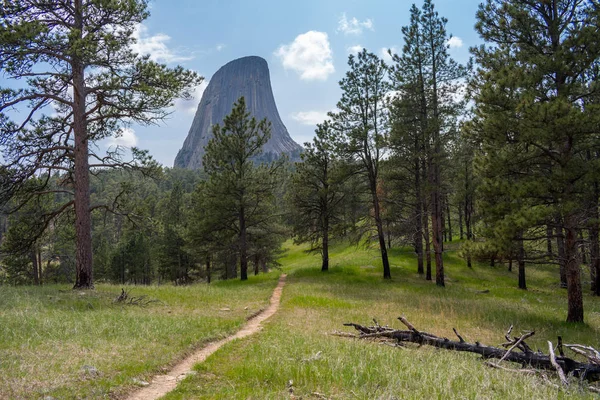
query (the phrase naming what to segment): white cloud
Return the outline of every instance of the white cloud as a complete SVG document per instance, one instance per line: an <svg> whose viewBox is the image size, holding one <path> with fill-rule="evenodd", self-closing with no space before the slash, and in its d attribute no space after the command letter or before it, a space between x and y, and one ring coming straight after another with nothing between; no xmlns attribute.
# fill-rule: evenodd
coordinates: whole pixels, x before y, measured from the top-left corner
<svg viewBox="0 0 600 400"><path fill-rule="evenodd" d="M392 54L396 54L398 53L398 49L394 46L390 48L383 47L385 48L381 48L380 53L381 58L383 59L386 64L390 64L394 61L393 60L388 51L390 49Z"/></svg>
<svg viewBox="0 0 600 400"><path fill-rule="evenodd" d="M323 122L327 119L330 119L327 115L327 111L307 111L303 112L296 112L291 115L292 119L304 125L315 125L319 124Z"/></svg>
<svg viewBox="0 0 600 400"><path fill-rule="evenodd" d="M349 54L356 54L362 51L363 50L363 46L359 44L353 46L351 46L347 48L348 55Z"/></svg>
<svg viewBox="0 0 600 400"><path fill-rule="evenodd" d="M138 141L134 130L130 128L122 128L117 135L112 137L108 139L107 143L107 147L116 147L118 146L131 148L136 146Z"/></svg>
<svg viewBox="0 0 600 400"><path fill-rule="evenodd" d="M176 99L174 105L175 111L180 111L186 114L190 115L194 115L197 109L199 103L202 97L203 93L208 85L208 81L203 79L202 83L195 88L193 94L193 98L189 100Z"/></svg>
<svg viewBox="0 0 600 400"><path fill-rule="evenodd" d="M142 24L139 24L134 31L133 36L136 41L132 46L132 50L136 53L143 55L150 55L150 59L157 62L174 63L191 60L193 57L179 55L168 47L168 42L172 39L168 35L161 33L150 36L148 32L148 28Z"/></svg>
<svg viewBox="0 0 600 400"><path fill-rule="evenodd" d="M350 19L347 18L346 13L343 13L339 20L338 25L337 32L341 32L346 35L358 35L362 33L363 29L374 30L373 26L373 22L371 19L367 19L361 22L358 19L354 17Z"/></svg>
<svg viewBox="0 0 600 400"><path fill-rule="evenodd" d="M280 58L285 69L291 69L297 72L302 80L326 80L335 70L333 63L332 54L327 33L315 31L310 31L303 34L298 35L292 43L280 46L274 54Z"/></svg>
<svg viewBox="0 0 600 400"><path fill-rule="evenodd" d="M219 52L223 50L226 46L225 44L218 44L216 47L217 52Z"/></svg>
<svg viewBox="0 0 600 400"><path fill-rule="evenodd" d="M449 48L459 48L463 46L463 42L461 38L453 36L447 42L447 46L448 44Z"/></svg>

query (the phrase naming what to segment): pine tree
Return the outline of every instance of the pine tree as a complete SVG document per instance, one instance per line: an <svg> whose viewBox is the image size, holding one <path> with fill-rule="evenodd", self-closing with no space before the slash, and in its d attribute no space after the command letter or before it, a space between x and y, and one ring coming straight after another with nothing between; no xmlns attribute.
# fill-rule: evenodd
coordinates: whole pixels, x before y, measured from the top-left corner
<svg viewBox="0 0 600 400"><path fill-rule="evenodd" d="M445 146L456 126L456 119L461 109L461 102L456 100L460 80L467 76L468 68L457 63L449 56L447 43L449 38L445 28L447 20L439 16L431 0L425 0L421 11L414 4L410 11L410 24L402 29L405 42L402 54L392 56L395 64L392 68L392 86L399 95L392 118L402 122L394 124L397 135L409 136L403 144L406 152L410 147L416 199L422 199L414 204L417 235L424 230L428 232L427 222L416 215L423 215L425 209L430 208L432 239L435 254L436 274L436 284L444 287L443 246L443 207L444 191L442 177L443 160L446 156ZM417 237L416 247L417 253L422 252L422 245ZM422 271L422 257L419 257L419 271ZM427 187L421 182L423 175L426 179ZM431 277L428 261L428 280Z"/></svg>
<svg viewBox="0 0 600 400"><path fill-rule="evenodd" d="M231 113L224 118L223 125L216 124L213 128L213 137L207 145L203 163L209 179L204 189L208 198L209 211L220 220L219 226L235 235L237 254L239 260L241 280L247 280L250 241L249 230L261 228L270 232L269 224L273 223L276 217L271 206L274 201L274 191L278 183L278 173L282 165L283 159L267 164L255 165L254 159L262 153L262 149L270 136L270 123L265 119L258 121L247 111L243 96L233 106Z"/></svg>
<svg viewBox="0 0 600 400"><path fill-rule="evenodd" d="M511 217L521 229L515 240L545 240L548 220L556 220L556 228L565 234L564 258L568 295L567 321L580 323L584 320L577 231L585 226L586 214L582 206L585 202L586 182L596 170L594 164L586 161L586 151L598 148L597 132L600 114L596 106L582 107L588 98L597 94L598 85L589 85L589 73L600 60L600 33L597 29L600 18L600 8L594 0L550 0L542 2L489 0L480 6L476 28L487 44L473 50L480 68L473 85L476 114L474 131L480 136L485 173L484 185L505 197L511 204Z"/></svg>
<svg viewBox="0 0 600 400"><path fill-rule="evenodd" d="M391 279L391 273L386 246L381 213L381 205L377 190L380 173L380 167L388 145L388 133L385 97L389 91L389 85L386 80L387 68L383 61L374 54L365 49L356 56L350 55L348 60L349 70L340 82L342 96L337 105L338 111L330 114L334 123L334 127L341 135L343 142L340 147L360 167L368 183L372 208L382 260L384 279Z"/></svg>
<svg viewBox="0 0 600 400"><path fill-rule="evenodd" d="M302 162L296 164L296 170L292 178L289 196L295 240L299 243L311 243L311 251L320 250L322 257L322 271L329 271L329 240L335 224L341 223L342 204L345 198L343 186L348 177L344 170L342 161L335 151L335 134L330 123L326 121L316 127L316 136L311 143L304 143L304 151L301 155Z"/></svg>
<svg viewBox="0 0 600 400"><path fill-rule="evenodd" d="M162 228L158 238L158 246L161 250L158 254L159 270L163 278L167 278L174 282L181 284L189 283L191 280L190 272L194 267L193 259L187 250L185 236L187 229L188 216L187 197L184 192L180 181L176 181L172 189L168 195L159 206L162 210L160 217Z"/></svg>
<svg viewBox="0 0 600 400"><path fill-rule="evenodd" d="M424 233L423 224L428 224L424 212L427 208L427 202L424 194L423 169L426 154L429 150L427 131L427 104L425 88L425 61L423 51L423 39L420 25L421 13L414 3L410 11L410 25L401 28L405 42L401 56L392 54L394 65L392 65L390 74L392 87L398 91L399 95L394 98L391 105L391 127L390 140L393 153L392 164L397 167L392 169L398 171L407 170L409 176L392 177L392 182L404 182L408 180L412 181L414 198L411 203L414 210L414 245L417 256L417 270L420 275L424 273L423 245ZM427 252L428 264L427 263L428 279L431 279L431 263L429 252ZM429 233L425 239L429 250ZM402 192L406 193L409 188L405 188ZM397 168L402 162L403 168Z"/></svg>
<svg viewBox="0 0 600 400"><path fill-rule="evenodd" d="M38 232L45 223L46 215L52 210L54 203L52 194L47 194L33 198L23 203L20 199L16 198L8 205L21 204L18 210L10 215L7 222L8 229L4 238L0 243L0 255L2 255L8 278L12 283L23 283L41 285L43 272L42 268L42 249L48 240L47 235L32 235L31 232ZM34 187L38 184L37 179L33 178L28 183Z"/></svg>
<svg viewBox="0 0 600 400"><path fill-rule="evenodd" d="M0 171L0 203L20 192L26 199L48 192L47 183L42 182L37 188L26 187L25 183L29 177L39 174L51 176L57 171L67 173L61 191L70 194L70 199L54 211L56 217L65 210L74 209L77 246L75 288L93 288L90 187L90 169L117 166L130 167L143 165L149 161L146 153L134 150L132 162L124 163L118 151L104 155L95 153L93 143L105 138L118 135L126 123L148 124L163 120L176 97L191 97L191 89L201 81L196 74L179 67L172 69L135 54L131 49L134 29L148 16L148 2L144 0L117 0L113 1L75 0L60 1L6 0L0 5L0 69L4 79L20 79L26 86L20 89L2 88L0 92L0 146L6 166ZM19 114L9 113L15 107L27 111Z"/></svg>

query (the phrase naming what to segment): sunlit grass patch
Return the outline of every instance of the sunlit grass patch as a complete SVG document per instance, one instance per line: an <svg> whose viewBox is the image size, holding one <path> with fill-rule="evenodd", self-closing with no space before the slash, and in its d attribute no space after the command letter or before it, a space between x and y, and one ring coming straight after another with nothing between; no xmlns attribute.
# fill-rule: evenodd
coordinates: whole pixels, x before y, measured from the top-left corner
<svg viewBox="0 0 600 400"><path fill-rule="evenodd" d="M156 301L145 307L115 303L114 298L120 293L121 285L98 285L96 290L83 292L70 290L67 286L23 287L1 287L0 292L0 398L40 398L46 396L58 398L103 398L121 393L134 385L133 379L145 380L192 352L199 344L228 335L238 329L248 317L266 306L276 283L278 272L251 278L248 282L231 281L187 286L125 286L132 296L145 296Z"/></svg>
<svg viewBox="0 0 600 400"><path fill-rule="evenodd" d="M343 326L344 321L370 325L374 317L382 324L403 328L397 317L403 315L420 329L451 338L454 326L468 341L496 345L504 341L504 333L512 323L516 332L536 329L536 335L528 341L533 347L547 351L547 340L555 341L559 334L568 342L588 343L600 348L600 306L598 300L586 295L586 324L566 324L566 292L554 286L558 273L550 267L528 268L529 291L518 290L516 272L508 272L505 266L476 265L473 269L467 268L463 261L451 252L446 256L447 288L439 288L416 273L416 259L409 249L394 249L391 253L392 281L383 281L381 263L375 259L377 249L339 245L333 248L330 272L321 273L319 255L306 255L303 248L291 245L281 264L289 274L280 310L259 334L227 345L197 367L198 374L185 380L167 399L277 399L290 398L290 391L298 398L313 399L322 395L332 399L418 399L441 398L487 399L596 398L592 394L575 385L567 391L554 389L535 377L486 368L479 356L412 345L400 349L374 342L359 341L330 335L334 330L353 331Z"/></svg>

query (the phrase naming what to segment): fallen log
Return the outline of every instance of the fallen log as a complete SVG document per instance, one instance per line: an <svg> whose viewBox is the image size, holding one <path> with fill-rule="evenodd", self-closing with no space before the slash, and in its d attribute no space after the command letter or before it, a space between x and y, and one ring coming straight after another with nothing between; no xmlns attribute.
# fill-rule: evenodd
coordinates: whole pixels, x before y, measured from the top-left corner
<svg viewBox="0 0 600 400"><path fill-rule="evenodd" d="M600 363L598 359L599 353L593 348L580 345L565 345L568 349L572 349L575 353L587 356L589 363L581 362L563 355L555 356L553 350L549 356L541 352L533 352L530 347L526 344L525 339L533 336L535 332L529 332L519 337L510 338L511 327L505 337L509 341L503 344L507 349L484 345L478 342L472 343L467 342L453 329L459 341L455 341L417 330L414 326L403 317L398 318L409 330L399 330L388 327L383 327L378 324L374 326L365 326L354 323L347 323L343 325L352 327L360 333L353 336L360 339L375 338L386 338L394 340L399 343L408 342L445 349L479 354L485 359L500 359L496 366L502 361L508 361L520 364L523 368L527 366L541 370L560 371L564 373L560 380L564 383L563 376L569 375L592 382L600 380ZM562 339L560 343L562 352ZM517 348L520 352L515 351Z"/></svg>

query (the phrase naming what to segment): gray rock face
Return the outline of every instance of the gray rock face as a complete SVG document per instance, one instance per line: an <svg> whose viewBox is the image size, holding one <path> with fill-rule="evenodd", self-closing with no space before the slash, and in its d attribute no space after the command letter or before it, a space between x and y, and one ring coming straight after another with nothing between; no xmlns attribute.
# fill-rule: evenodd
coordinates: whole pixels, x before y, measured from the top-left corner
<svg viewBox="0 0 600 400"><path fill-rule="evenodd" d="M233 105L241 96L245 97L246 105L252 116L259 120L265 118L272 123L271 130L271 137L264 147L261 159L271 159L276 158L285 153L296 159L303 148L292 140L278 113L271 87L269 70L266 60L255 56L249 56L232 61L219 69L213 76L204 92L187 137L175 160L174 166L189 169L202 169L202 158L204 154L204 148L212 137L212 125L217 124L222 124L224 117L230 113Z"/></svg>

